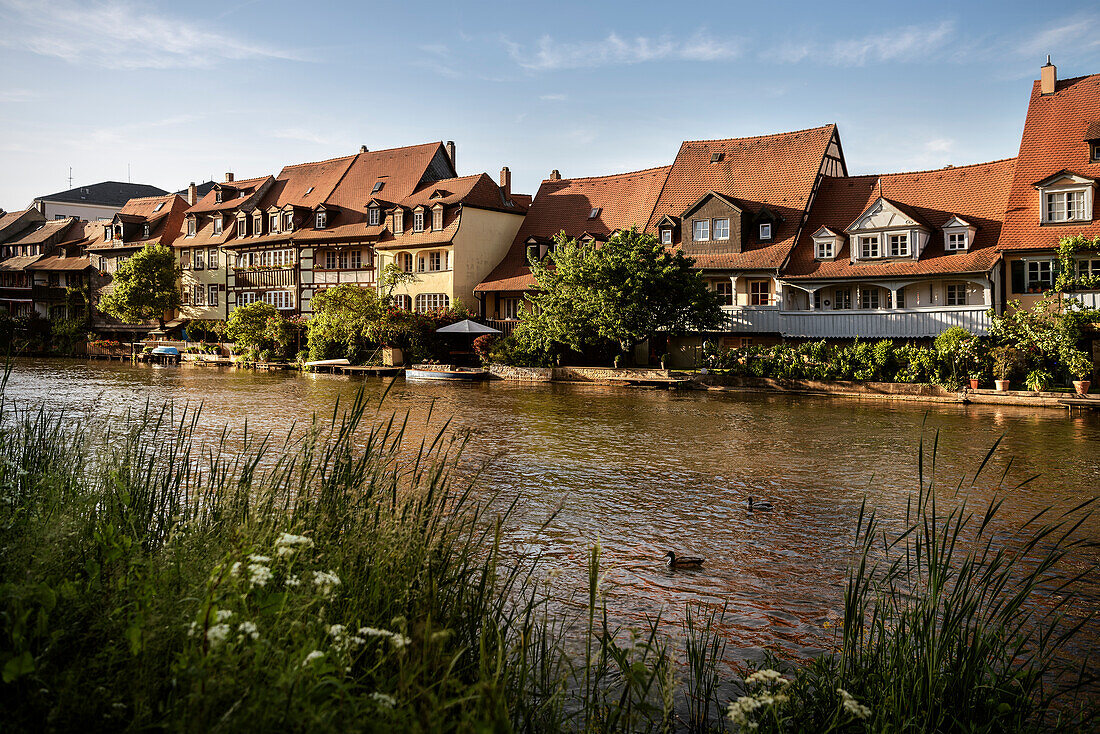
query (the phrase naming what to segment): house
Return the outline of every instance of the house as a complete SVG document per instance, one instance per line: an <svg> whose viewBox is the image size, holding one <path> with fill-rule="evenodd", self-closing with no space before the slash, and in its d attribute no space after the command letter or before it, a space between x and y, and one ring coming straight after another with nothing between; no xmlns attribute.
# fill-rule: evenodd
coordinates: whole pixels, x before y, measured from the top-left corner
<svg viewBox="0 0 1100 734"><path fill-rule="evenodd" d="M597 177L563 179L557 170L552 171L550 177L542 182L507 253L475 288L481 316L506 333L512 331L524 305L525 295L533 290L536 284L529 265L530 260L545 258L554 248L553 238L560 233L581 241L606 241L614 232L631 228L645 229L671 167L664 166L645 170Z"/></svg>
<svg viewBox="0 0 1100 734"><path fill-rule="evenodd" d="M1056 67L1048 60L1033 86L1002 229L997 247L1002 259L1002 277L1006 285L1002 307L1006 301L1018 300L1027 308L1054 286L1058 243L1064 236L1082 234L1090 238L1100 237L1100 220L1097 215L1096 190L1100 175L1100 74L1058 80ZM1075 256L1079 276L1100 276L1100 252L1080 252ZM1100 291L1088 290L1075 295L1089 305L1100 308Z"/></svg>
<svg viewBox="0 0 1100 734"><path fill-rule="evenodd" d="M13 316L29 316L41 310L35 308L35 300L45 303L54 300L50 296L55 295L42 290L42 283L36 284L34 273L28 268L42 259L53 255L59 243L67 242L76 237L84 238L83 222L72 217L58 220L39 220L4 242L2 248L7 257L0 262L0 308ZM39 315L46 315L44 309Z"/></svg>
<svg viewBox="0 0 1100 734"><path fill-rule="evenodd" d="M1004 289L999 275L997 247L1002 217L1015 169L1015 158L982 164L905 173L823 178L810 216L780 277L780 297L775 305L744 308L734 314L734 330L756 333L773 333L792 338L930 338L955 325L985 335L989 325L988 313Z"/></svg>
<svg viewBox="0 0 1100 734"><path fill-rule="evenodd" d="M101 224L79 220L72 220L70 225L49 254L26 266L32 286L33 306L39 316L52 319L75 319L87 316L94 303L93 292L104 283L96 266L86 252L87 245L96 240L101 228Z"/></svg>
<svg viewBox="0 0 1100 734"><path fill-rule="evenodd" d="M88 221L97 221L111 219L129 200L137 198L162 196L168 193L160 188L145 184L139 184L109 181L82 186L45 196L36 197L32 206L40 212L45 218L50 220L74 217Z"/></svg>

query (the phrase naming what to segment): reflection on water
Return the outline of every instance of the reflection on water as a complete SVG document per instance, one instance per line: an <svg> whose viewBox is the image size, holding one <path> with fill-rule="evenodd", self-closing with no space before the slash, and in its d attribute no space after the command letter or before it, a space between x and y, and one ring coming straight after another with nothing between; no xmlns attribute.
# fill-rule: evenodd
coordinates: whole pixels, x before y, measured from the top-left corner
<svg viewBox="0 0 1100 734"><path fill-rule="evenodd" d="M563 573L553 582L560 604L582 603L587 548L599 540L604 552L609 605L620 620L637 621L663 610L668 624L678 624L687 601L726 605L730 652L747 654L771 643L804 654L829 643L823 624L841 611L845 567L857 513L864 497L887 520L903 519L907 502L917 485L916 464L922 429L929 441L940 432L936 474L950 490L965 476L961 496L984 506L1011 458L1008 487L1038 473L1040 478L1010 493L1005 515L1017 524L1049 504L1066 510L1095 495L1100 482L1100 419L1091 415L1068 417L1061 410L1030 411L1012 407L876 402L790 396L653 391L562 385L404 383L399 379L388 396L388 410L410 411L413 429L433 434L447 420L472 434L464 459L471 467L490 461L483 480L507 501L522 496L508 543L525 552L541 552ZM8 386L9 398L98 413L170 400L203 405L203 423L213 432L225 425L282 433L314 413L330 416L337 398L349 399L360 386L380 396L387 383L380 379L238 371L38 360L19 362ZM661 563L666 549L707 558L703 571L669 572ZM979 482L969 481L987 451L1003 433L1002 447ZM776 503L771 513L747 513L749 494ZM559 506L560 514L546 533L534 538L532 532ZM1100 537L1100 521L1090 519L1089 536Z"/></svg>

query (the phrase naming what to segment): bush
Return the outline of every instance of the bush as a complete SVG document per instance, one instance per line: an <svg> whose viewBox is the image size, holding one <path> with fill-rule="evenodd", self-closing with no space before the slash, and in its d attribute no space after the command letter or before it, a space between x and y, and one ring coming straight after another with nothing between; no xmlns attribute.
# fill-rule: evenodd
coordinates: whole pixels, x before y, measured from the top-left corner
<svg viewBox="0 0 1100 734"><path fill-rule="evenodd" d="M494 334L483 334L473 340L472 346L475 353L483 365L488 365L491 361L492 349L494 345L500 337Z"/></svg>

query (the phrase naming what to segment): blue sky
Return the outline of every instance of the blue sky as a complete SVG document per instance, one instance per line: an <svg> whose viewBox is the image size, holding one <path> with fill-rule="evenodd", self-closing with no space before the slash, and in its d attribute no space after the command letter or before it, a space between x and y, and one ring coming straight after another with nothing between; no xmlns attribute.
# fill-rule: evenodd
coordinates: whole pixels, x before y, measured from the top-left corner
<svg viewBox="0 0 1100 734"><path fill-rule="evenodd" d="M240 178L275 173L284 165L354 153L361 144L378 149L435 140L456 140L459 174L512 168L514 190L532 192L554 167L568 177L612 173L671 163L681 140L745 136L838 123L851 173L899 171L1015 156L1031 83L1049 52L1063 77L1100 72L1100 5L1095 1L831 3L815 1L734 3L556 2L217 2L157 3L0 0L0 206L13 211L37 196L67 188L70 165L74 184L127 178L172 190L232 171Z"/></svg>

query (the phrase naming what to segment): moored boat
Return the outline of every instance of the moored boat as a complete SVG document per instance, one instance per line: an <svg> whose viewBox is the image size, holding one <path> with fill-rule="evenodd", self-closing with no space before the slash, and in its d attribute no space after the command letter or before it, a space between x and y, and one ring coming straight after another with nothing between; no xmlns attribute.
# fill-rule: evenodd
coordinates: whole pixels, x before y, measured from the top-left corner
<svg viewBox="0 0 1100 734"><path fill-rule="evenodd" d="M421 380L475 381L485 379L489 376L488 370L477 368L466 368L447 365L416 365L405 370L406 379Z"/></svg>

